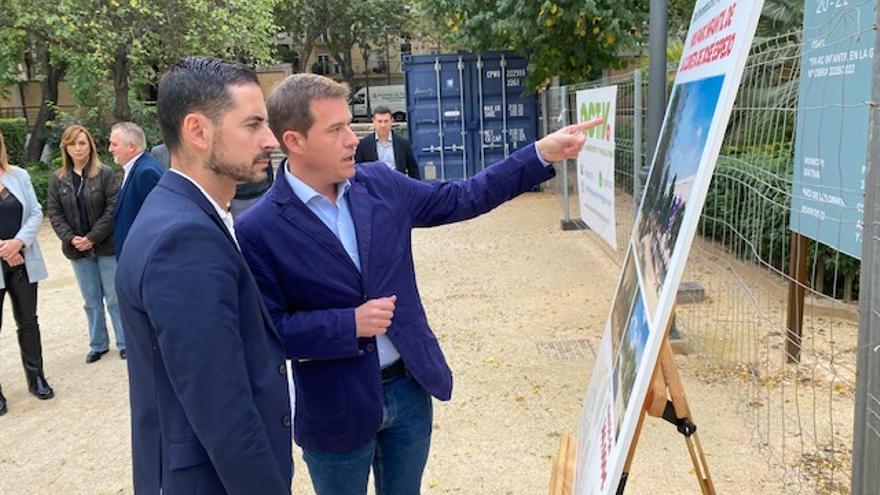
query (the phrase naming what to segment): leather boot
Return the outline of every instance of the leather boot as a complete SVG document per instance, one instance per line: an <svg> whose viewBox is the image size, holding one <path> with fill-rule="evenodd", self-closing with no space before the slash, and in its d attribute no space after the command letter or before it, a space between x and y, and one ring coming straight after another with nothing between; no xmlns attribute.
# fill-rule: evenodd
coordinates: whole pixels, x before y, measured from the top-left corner
<svg viewBox="0 0 880 495"><path fill-rule="evenodd" d="M40 331L36 313L37 295L37 285L28 281L26 270L22 267L16 267L6 274L7 289L12 303L12 312L17 325L17 333L22 361L28 385L29 391L40 399L44 400L54 397L54 392L44 378Z"/></svg>
<svg viewBox="0 0 880 495"><path fill-rule="evenodd" d="M34 324L33 326L19 328L18 335L22 361L30 393L42 400L46 400L54 397L54 392L45 379L43 371L43 365L39 326Z"/></svg>
<svg viewBox="0 0 880 495"><path fill-rule="evenodd" d="M7 405L6 398L3 396L2 392L2 388L0 388L0 416L6 414L7 410Z"/></svg>

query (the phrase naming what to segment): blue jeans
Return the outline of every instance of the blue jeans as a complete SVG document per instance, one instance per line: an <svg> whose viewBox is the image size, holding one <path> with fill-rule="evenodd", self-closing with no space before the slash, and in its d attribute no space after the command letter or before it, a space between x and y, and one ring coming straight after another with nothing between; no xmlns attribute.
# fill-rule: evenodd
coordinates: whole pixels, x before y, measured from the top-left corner
<svg viewBox="0 0 880 495"><path fill-rule="evenodd" d="M370 469L373 469L376 495L416 495L420 493L421 479L428 457L432 425L432 404L430 395L408 374L384 384L383 422L378 432L362 447L349 453L339 453L304 449L303 454L317 495L362 495L366 493Z"/></svg>
<svg viewBox="0 0 880 495"><path fill-rule="evenodd" d="M115 289L116 260L114 255L108 256L92 256L82 259L72 260L73 269L83 298L85 302L84 307L87 318L91 352L101 352L109 350L109 342L106 322L104 300L111 318L116 340L116 345L119 350L125 349L125 345L122 322L117 301L117 295Z"/></svg>

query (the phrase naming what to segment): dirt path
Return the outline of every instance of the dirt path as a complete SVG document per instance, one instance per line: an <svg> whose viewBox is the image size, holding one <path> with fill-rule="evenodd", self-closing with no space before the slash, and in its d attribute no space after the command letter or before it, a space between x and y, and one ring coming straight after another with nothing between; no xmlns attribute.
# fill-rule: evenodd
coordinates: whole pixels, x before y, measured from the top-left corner
<svg viewBox="0 0 880 495"><path fill-rule="evenodd" d="M593 358L591 349L598 345L619 268L583 234L560 232L558 196L531 193L471 223L414 232L414 244L418 276L428 316L456 376L452 402L435 402L435 434L422 492L426 494L544 494L547 490L550 457L557 449L559 433L575 431ZM5 494L130 494L130 452L126 376L123 362L113 353L92 366L84 363L87 346L85 319L72 271L50 229L45 225L40 238L50 269L51 278L40 286L40 311L48 378L58 394L55 400L40 402L26 392L10 312L4 309L5 330L0 333L0 380L11 411L0 419L0 493ZM751 444L751 433L720 385L706 384L688 370L698 367L699 356L679 360L718 493L784 493L760 451ZM643 432L627 493L699 494L683 441L669 424L649 419ZM312 494L305 466L297 451L294 494Z"/></svg>

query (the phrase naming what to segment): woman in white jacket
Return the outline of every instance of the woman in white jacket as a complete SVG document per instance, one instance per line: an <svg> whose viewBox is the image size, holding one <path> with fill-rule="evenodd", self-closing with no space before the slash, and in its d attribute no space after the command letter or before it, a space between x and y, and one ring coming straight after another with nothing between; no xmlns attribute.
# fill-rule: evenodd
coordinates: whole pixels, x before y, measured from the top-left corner
<svg viewBox="0 0 880 495"><path fill-rule="evenodd" d="M36 314L37 294L37 282L46 279L48 275L36 238L40 227L43 215L28 173L23 169L9 164L2 133L0 136L0 272L0 312L7 291L12 303L12 311L17 327L18 342L29 391L38 398L43 400L52 398L55 394L44 377L40 332ZM0 388L0 415L7 413L7 404Z"/></svg>

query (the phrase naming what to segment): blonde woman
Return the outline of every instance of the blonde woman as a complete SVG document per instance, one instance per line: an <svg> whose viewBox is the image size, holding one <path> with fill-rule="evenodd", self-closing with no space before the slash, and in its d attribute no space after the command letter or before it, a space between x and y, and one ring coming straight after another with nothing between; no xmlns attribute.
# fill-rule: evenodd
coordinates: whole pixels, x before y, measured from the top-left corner
<svg viewBox="0 0 880 495"><path fill-rule="evenodd" d="M36 315L37 293L37 282L46 279L48 275L36 237L40 227L43 215L28 173L24 169L10 165L2 133L0 133L0 257L2 269L0 280L0 315L2 315L2 304L8 292L12 305L12 311L16 324L21 358L30 392L40 399L51 399L55 394L44 377L40 331ZM7 413L7 402L0 389L0 415Z"/></svg>
<svg viewBox="0 0 880 495"><path fill-rule="evenodd" d="M90 342L90 349L86 357L86 363L95 363L110 349L105 314L105 301L112 323L121 359L126 359L125 343L115 288L116 265L113 236L114 210L119 187L118 177L111 169L100 162L94 140L89 132L81 125L71 125L62 133L60 147L63 166L51 177L48 194L48 213L53 229L62 242L62 251L71 262L85 305Z"/></svg>

